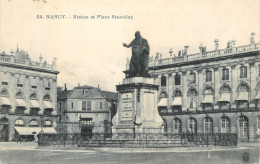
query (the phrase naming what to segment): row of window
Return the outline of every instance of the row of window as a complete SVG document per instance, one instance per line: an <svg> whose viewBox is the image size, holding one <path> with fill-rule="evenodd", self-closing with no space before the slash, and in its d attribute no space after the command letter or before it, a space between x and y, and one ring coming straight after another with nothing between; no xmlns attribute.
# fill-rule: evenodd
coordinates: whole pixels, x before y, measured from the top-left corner
<svg viewBox="0 0 260 164"><path fill-rule="evenodd" d="M35 119L33 119L29 122L29 126L32 127L39 127L39 122ZM15 126L25 126L25 121L21 119L17 119L15 122ZM43 126L47 127L51 127L52 125L52 121L50 120L46 120L43 122Z"/></svg>
<svg viewBox="0 0 260 164"><path fill-rule="evenodd" d="M82 111L91 111L92 109L92 102L90 101L81 101ZM101 102L96 102L99 103L98 106L99 109L103 109L103 103ZM62 105L62 104L63 103L59 102L59 111L61 111ZM74 102L71 102L71 109L75 109L74 104Z"/></svg>
<svg viewBox="0 0 260 164"><path fill-rule="evenodd" d="M247 137L249 132L248 122L248 118L245 116L240 116L238 120L238 131L239 137ZM221 119L221 123L220 132L223 133L230 133L231 131L231 122L229 117L225 116L224 115ZM213 127L214 123L212 118L211 117L207 117L203 119L203 124L202 131L206 133L213 133ZM180 119L179 118L175 118L172 123L171 132L174 133L181 133L182 131L182 123ZM191 133L197 133L198 126L197 124L197 120L194 118L189 118L188 121L188 131ZM258 116L257 123L258 132L260 132L260 116ZM164 122L164 126L166 133L167 131L167 124L165 120Z"/></svg>
<svg viewBox="0 0 260 164"><path fill-rule="evenodd" d="M30 79L30 83L32 88L37 88L38 84L38 82L35 77L34 77ZM17 78L16 79L16 83L17 87L23 87L24 83L23 78L19 77ZM44 86L46 90L50 90L51 86L51 81L49 80L44 80ZM2 79L1 82L2 80L2 85L8 85L8 80ZM40 81L42 81L41 79Z"/></svg>
<svg viewBox="0 0 260 164"><path fill-rule="evenodd" d="M8 90L4 88L4 89L1 90L0 95L0 96L4 97L8 97L9 95L9 94ZM22 91L18 91L15 95L16 98L24 98L24 95ZM50 95L48 94L47 94L43 96L43 100L46 101L50 101L51 99ZM36 93L31 93L30 98L30 99L35 100L33 99L37 99L37 97L38 97Z"/></svg>
<svg viewBox="0 0 260 164"><path fill-rule="evenodd" d="M237 92L248 92L249 88L248 84L245 82L241 82L238 87L237 90ZM231 93L232 90L231 89L229 85L227 84L223 84L220 88L220 93ZM214 90L212 86L208 85L204 88L204 93L202 94L207 95L212 95L214 94ZM197 89L193 87L190 87L187 92L187 95L190 96L197 96ZM183 96L182 91L178 88L176 88L173 93L173 97L181 97ZM160 95L160 99L161 98L167 97L167 95L166 91L163 90Z"/></svg>
<svg viewBox="0 0 260 164"><path fill-rule="evenodd" d="M230 76L229 75L229 69L225 68L223 68L222 71L222 80L229 80ZM245 66L241 66L240 69L240 78L247 78L247 67ZM196 73L192 72L191 72L189 76L189 83L191 84L196 83ZM207 82L211 82L212 80L212 71L207 70L206 73L206 77L205 81ZM177 73L174 78L175 78L175 85L181 85L181 75ZM166 76L163 75L161 78L161 86L166 86Z"/></svg>

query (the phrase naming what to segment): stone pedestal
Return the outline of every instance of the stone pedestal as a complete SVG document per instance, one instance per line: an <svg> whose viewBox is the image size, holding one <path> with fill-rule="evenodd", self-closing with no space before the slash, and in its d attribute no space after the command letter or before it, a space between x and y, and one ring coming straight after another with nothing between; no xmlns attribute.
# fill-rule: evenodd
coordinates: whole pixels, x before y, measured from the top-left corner
<svg viewBox="0 0 260 164"><path fill-rule="evenodd" d="M112 130L113 133L163 133L163 121L161 117L158 112L157 103L158 85L154 85L153 79L144 77L134 77L128 78L123 79L123 84L117 85L118 97L118 103L117 112L116 116L112 120L113 125Z"/></svg>

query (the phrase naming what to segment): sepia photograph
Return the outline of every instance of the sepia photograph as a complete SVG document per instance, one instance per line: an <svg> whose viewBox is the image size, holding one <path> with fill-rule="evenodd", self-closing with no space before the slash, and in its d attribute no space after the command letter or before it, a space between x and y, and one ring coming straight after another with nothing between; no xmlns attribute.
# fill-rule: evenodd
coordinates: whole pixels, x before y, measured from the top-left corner
<svg viewBox="0 0 260 164"><path fill-rule="evenodd" d="M147 0L135 0L129 1L107 0L0 0L0 164L159 164L260 164L260 0L255 0Z"/></svg>

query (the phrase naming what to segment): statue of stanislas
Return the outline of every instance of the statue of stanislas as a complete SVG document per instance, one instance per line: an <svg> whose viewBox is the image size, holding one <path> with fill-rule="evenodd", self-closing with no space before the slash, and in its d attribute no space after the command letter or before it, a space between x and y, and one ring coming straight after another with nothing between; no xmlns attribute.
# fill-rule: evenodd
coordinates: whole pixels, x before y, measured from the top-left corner
<svg viewBox="0 0 260 164"><path fill-rule="evenodd" d="M148 66L149 52L150 50L149 45L146 39L142 38L140 33L141 32L137 31L135 33L135 38L131 43L127 45L128 44L123 43L123 46L128 48L131 47L132 47L132 56L130 61L130 65L128 73L128 77L149 77L148 70Z"/></svg>

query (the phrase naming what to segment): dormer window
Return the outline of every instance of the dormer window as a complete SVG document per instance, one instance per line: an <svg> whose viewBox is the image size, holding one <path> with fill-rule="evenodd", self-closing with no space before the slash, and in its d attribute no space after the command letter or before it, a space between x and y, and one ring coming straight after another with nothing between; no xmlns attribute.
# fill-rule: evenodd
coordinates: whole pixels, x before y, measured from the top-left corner
<svg viewBox="0 0 260 164"><path fill-rule="evenodd" d="M89 92L86 88L84 91L83 89L83 94L85 97L89 97Z"/></svg>

